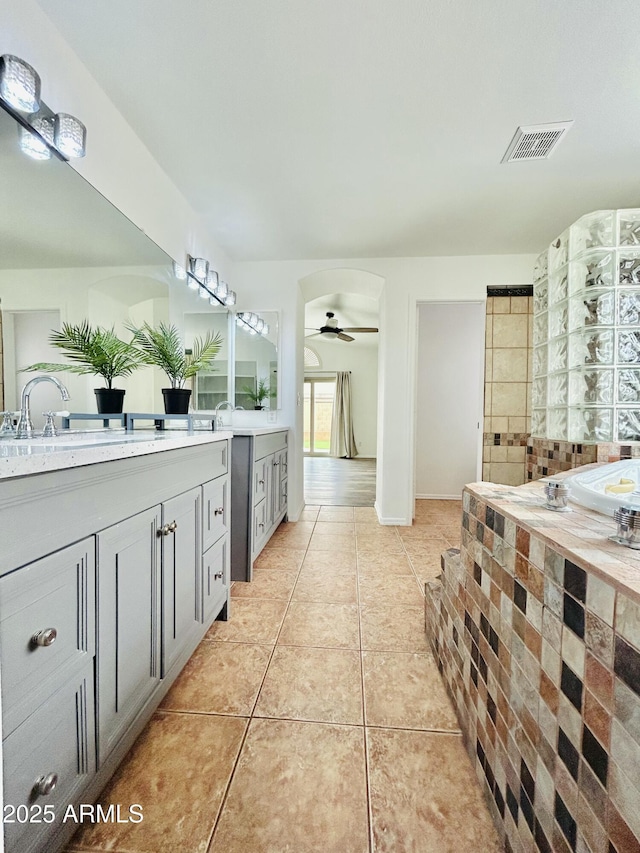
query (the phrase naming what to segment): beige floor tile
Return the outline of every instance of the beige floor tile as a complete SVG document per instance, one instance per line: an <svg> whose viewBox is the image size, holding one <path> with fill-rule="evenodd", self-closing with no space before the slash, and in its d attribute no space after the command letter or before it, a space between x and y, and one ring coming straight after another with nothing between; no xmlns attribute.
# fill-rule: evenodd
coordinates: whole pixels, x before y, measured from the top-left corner
<svg viewBox="0 0 640 853"><path fill-rule="evenodd" d="M302 565L303 569L308 570L313 569L319 571L338 571L346 573L355 573L356 569L356 553L352 550L347 551L309 551L307 552Z"/></svg>
<svg viewBox="0 0 640 853"><path fill-rule="evenodd" d="M420 652L428 652L428 644L424 624L424 607L410 607L390 605L386 607L376 607L366 606L360 608L360 620L362 636L362 648L368 650Z"/></svg>
<svg viewBox="0 0 640 853"><path fill-rule="evenodd" d="M135 851L139 853L203 853L214 825L247 725L246 718L187 714L157 713L140 736L100 798L100 802L105 808L110 804L142 804L144 819L139 823L99 823L85 827L75 836L73 843L86 849Z"/></svg>
<svg viewBox="0 0 640 853"><path fill-rule="evenodd" d="M437 540L446 538L442 532L437 528L431 525L419 525L411 527L398 527L397 531L401 539L405 542L419 540Z"/></svg>
<svg viewBox="0 0 640 853"><path fill-rule="evenodd" d="M292 597L292 601L310 601L330 603L358 604L356 574L352 572L345 573L338 569L318 571L317 569L303 567L298 577Z"/></svg>
<svg viewBox="0 0 640 853"><path fill-rule="evenodd" d="M192 656L160 706L167 710L250 716L267 667L272 650L270 646L254 644L228 643L204 640Z"/></svg>
<svg viewBox="0 0 640 853"><path fill-rule="evenodd" d="M428 851L432 853L498 853L502 849L460 736L456 735L369 728L367 733L373 837L376 853L397 853L401 851Z"/></svg>
<svg viewBox="0 0 640 853"><path fill-rule="evenodd" d="M291 549L270 547L264 549L257 558L254 563L254 569L264 569L264 568L288 571L297 571L302 564L306 552L306 548L300 549Z"/></svg>
<svg viewBox="0 0 640 853"><path fill-rule="evenodd" d="M245 599L239 598L232 601L231 608L231 617L227 622L215 621L207 633L207 638L228 642L263 643L271 644L275 643L287 606L287 601L259 599Z"/></svg>
<svg viewBox="0 0 640 853"><path fill-rule="evenodd" d="M296 602L291 601L278 640L279 645L359 649L358 608L353 605L330 605L319 603Z"/></svg>
<svg viewBox="0 0 640 853"><path fill-rule="evenodd" d="M286 532L281 534L276 531L265 548L265 550L269 548L287 548L299 550L304 550L308 547L311 535L303 532L299 533L293 532Z"/></svg>
<svg viewBox="0 0 640 853"><path fill-rule="evenodd" d="M252 581L248 582L236 581L231 590L231 597L236 598L242 597L251 598L278 599L288 600L296 583L298 572L288 572L263 568L255 568L253 574Z"/></svg>
<svg viewBox="0 0 640 853"><path fill-rule="evenodd" d="M353 507L322 506L318 516L318 521L337 522L354 520L354 511Z"/></svg>
<svg viewBox="0 0 640 853"><path fill-rule="evenodd" d="M298 521L316 521L320 508L307 506L301 513Z"/></svg>
<svg viewBox="0 0 640 853"><path fill-rule="evenodd" d="M411 557L415 556L424 557L439 556L445 550L450 547L448 541L441 537L431 539L425 539L403 540L405 552Z"/></svg>
<svg viewBox="0 0 640 853"><path fill-rule="evenodd" d="M360 605L384 606L385 604L398 605L421 606L424 602L424 597L415 576L400 575L392 576L385 576L366 574L359 574L358 579Z"/></svg>
<svg viewBox="0 0 640 853"><path fill-rule="evenodd" d="M356 650L304 648L277 646L267 672L254 713L259 717L271 717L358 725L363 723L360 654Z"/></svg>
<svg viewBox="0 0 640 853"><path fill-rule="evenodd" d="M275 531L274 535L304 534L311 535L315 526L315 521L299 521L297 522L282 522Z"/></svg>
<svg viewBox="0 0 640 853"><path fill-rule="evenodd" d="M361 574L371 574L380 576L391 575L413 575L413 571L411 563L406 555L402 554L388 554L382 549L380 553L370 552L359 552L357 558L358 572Z"/></svg>
<svg viewBox="0 0 640 853"><path fill-rule="evenodd" d="M317 536L314 534L311 538L308 547L308 551L325 551L342 550L346 551L355 550L355 535L347 535Z"/></svg>
<svg viewBox="0 0 640 853"><path fill-rule="evenodd" d="M302 722L253 719L251 724L209 853L286 853L366 853L368 845L367 801L362 728Z"/></svg>
<svg viewBox="0 0 640 853"><path fill-rule="evenodd" d="M426 564L419 569L416 569L416 574L421 589L423 589L426 582L434 580L441 574L442 570L439 561L434 561L434 563L430 565Z"/></svg>
<svg viewBox="0 0 640 853"><path fill-rule="evenodd" d="M332 522L324 521L318 521L314 528L313 535L355 535L355 525L353 521Z"/></svg>
<svg viewBox="0 0 640 853"><path fill-rule="evenodd" d="M354 507L354 515L356 522L361 521L374 521L378 524L378 518L377 513L374 507Z"/></svg>
<svg viewBox="0 0 640 853"><path fill-rule="evenodd" d="M405 553L405 548L401 539L397 537L390 539L385 538L384 541L380 541L374 536L368 536L356 535L356 545L358 553L374 553L379 554L383 552L386 554L400 554Z"/></svg>
<svg viewBox="0 0 640 853"><path fill-rule="evenodd" d="M374 726L446 731L459 731L460 727L450 701L447 695L435 662L430 654L366 651L362 653L365 692L366 724Z"/></svg>

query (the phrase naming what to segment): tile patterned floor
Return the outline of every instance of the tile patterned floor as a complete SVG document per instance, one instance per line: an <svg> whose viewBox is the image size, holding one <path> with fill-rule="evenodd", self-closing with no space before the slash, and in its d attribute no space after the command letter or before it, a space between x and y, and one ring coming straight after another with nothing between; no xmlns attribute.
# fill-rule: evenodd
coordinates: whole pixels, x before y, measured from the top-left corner
<svg viewBox="0 0 640 853"><path fill-rule="evenodd" d="M421 500L413 528L379 527L372 507L308 507L299 523L282 525L257 562L253 583L232 585L232 620L214 624L102 796L102 803L143 803L145 819L141 824L105 824L81 829L67 850L121 853L465 853L495 853L501 849L461 740L460 730L424 637L422 590L424 581L439 574L441 550L458 544L460 503Z"/></svg>

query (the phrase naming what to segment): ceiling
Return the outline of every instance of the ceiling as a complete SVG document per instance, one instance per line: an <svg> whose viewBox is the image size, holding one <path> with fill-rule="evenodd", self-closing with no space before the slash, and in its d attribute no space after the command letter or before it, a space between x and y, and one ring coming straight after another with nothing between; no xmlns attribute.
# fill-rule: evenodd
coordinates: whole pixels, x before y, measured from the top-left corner
<svg viewBox="0 0 640 853"><path fill-rule="evenodd" d="M335 293L316 298L305 304L305 336L313 335L312 329L318 329L326 323L326 312L333 311L340 327L379 327L379 313L378 300L351 293ZM347 346L351 348L377 346L379 341L379 335L375 333L353 333L353 342L345 342L338 339L329 339L323 336L308 337L308 342L312 347L320 341L329 344L342 347Z"/></svg>
<svg viewBox="0 0 640 853"><path fill-rule="evenodd" d="M39 0L40 4L155 157L206 222L220 245L236 260L308 259L538 252L580 214L598 208L640 206L640 53L637 49L637 0L562 2L552 0L258 0ZM572 119L575 124L549 161L507 164L500 162L517 126Z"/></svg>

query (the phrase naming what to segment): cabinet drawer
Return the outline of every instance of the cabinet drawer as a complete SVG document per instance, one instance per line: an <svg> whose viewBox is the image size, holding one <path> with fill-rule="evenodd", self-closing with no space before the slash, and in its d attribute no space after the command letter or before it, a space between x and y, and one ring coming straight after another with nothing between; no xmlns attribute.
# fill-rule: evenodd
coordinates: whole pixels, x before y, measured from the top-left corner
<svg viewBox="0 0 640 853"><path fill-rule="evenodd" d="M229 440L217 442L210 444L210 457L208 461L206 473L205 475L207 479L212 479L225 474L228 472L229 454Z"/></svg>
<svg viewBox="0 0 640 853"><path fill-rule="evenodd" d="M229 528L230 515L229 482L228 477L221 477L203 485L203 550L205 551L225 533Z"/></svg>
<svg viewBox="0 0 640 853"><path fill-rule="evenodd" d="M208 626L218 614L227 599L230 573L230 553L228 536L224 536L215 543L203 556L203 585L204 623Z"/></svg>
<svg viewBox="0 0 640 853"><path fill-rule="evenodd" d="M257 505L267 494L270 475L270 469L272 462L272 457L271 457L254 462L253 469L253 504Z"/></svg>
<svg viewBox="0 0 640 853"><path fill-rule="evenodd" d="M3 743L4 763L4 817L5 845L7 850L28 853L50 849L45 839L60 826L68 805L77 799L95 772L95 734L93 680L93 661L77 675L70 679L12 733ZM32 822L41 807L55 814L55 822L50 824L30 822L24 823L6 821L11 815L11 807L22 807L19 813L27 812ZM49 794L38 793L37 781L51 774L58 776L55 786Z"/></svg>
<svg viewBox="0 0 640 853"><path fill-rule="evenodd" d="M254 440L254 459L260 459L266 456L287 448L288 431L279 431L279 432L257 435Z"/></svg>
<svg viewBox="0 0 640 853"><path fill-rule="evenodd" d="M91 537L14 572L0 579L0 657L2 669L2 696L5 735L17 725L59 685L59 674L63 668L83 665L84 661L95 654L95 539ZM41 646L35 639L40 632Z"/></svg>

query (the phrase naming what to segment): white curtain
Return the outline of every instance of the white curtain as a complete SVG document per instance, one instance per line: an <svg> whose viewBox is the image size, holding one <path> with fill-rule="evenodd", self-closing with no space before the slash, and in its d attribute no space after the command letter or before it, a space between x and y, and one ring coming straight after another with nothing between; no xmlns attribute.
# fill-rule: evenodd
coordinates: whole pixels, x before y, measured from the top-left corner
<svg viewBox="0 0 640 853"><path fill-rule="evenodd" d="M330 449L330 456L337 458L350 458L358 456L353 429L351 381L350 372L338 372L336 376L336 387L331 428Z"/></svg>

